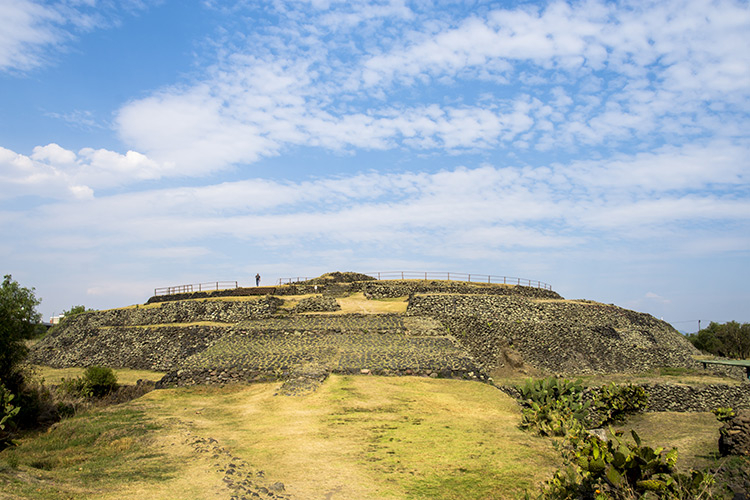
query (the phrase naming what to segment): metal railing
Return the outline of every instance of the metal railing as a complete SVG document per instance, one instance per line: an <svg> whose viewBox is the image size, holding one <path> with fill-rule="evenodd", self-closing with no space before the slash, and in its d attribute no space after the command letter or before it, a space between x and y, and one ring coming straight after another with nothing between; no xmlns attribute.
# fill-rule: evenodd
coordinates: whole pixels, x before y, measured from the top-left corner
<svg viewBox="0 0 750 500"><path fill-rule="evenodd" d="M278 285L291 284L297 283L310 280L315 278L309 277L294 277L292 278L279 278L278 283Z"/></svg>
<svg viewBox="0 0 750 500"><path fill-rule="evenodd" d="M406 280L410 279L431 280L460 281L477 283L500 284L526 286L545 289L552 290L552 285L540 281L515 277L462 273L442 272L389 271L391 272L379 272L363 273L378 280ZM296 283L313 279L308 277L297 277L295 278L280 278L278 283L279 285Z"/></svg>
<svg viewBox="0 0 750 500"><path fill-rule="evenodd" d="M154 296L163 295L168 295L180 293L189 293L197 291L204 291L234 288L238 288L238 281L217 281L215 282L200 283L194 284L180 285L157 288L154 289Z"/></svg>

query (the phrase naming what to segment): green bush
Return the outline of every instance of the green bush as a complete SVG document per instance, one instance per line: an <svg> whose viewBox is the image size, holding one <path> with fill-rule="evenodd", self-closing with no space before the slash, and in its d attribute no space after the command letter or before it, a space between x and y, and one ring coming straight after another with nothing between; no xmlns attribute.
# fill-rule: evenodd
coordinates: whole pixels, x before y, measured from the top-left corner
<svg viewBox="0 0 750 500"><path fill-rule="evenodd" d="M521 428L535 431L544 436L564 437L555 443L563 458L565 467L557 471L551 479L545 483L538 499L543 500L561 499L629 500L642 498L663 499L710 499L713 477L694 470L688 475L677 473L675 467L677 456L676 448L666 452L661 448L655 449L642 445L640 437L632 430L634 444L627 442L610 428L611 440L604 441L584 430L585 423L594 421L599 424L623 420L628 414L644 410L647 405L647 394L642 387L631 385L619 386L613 383L591 391L592 402L585 401L582 383L552 377L541 380L529 380L519 390L521 394L522 416Z"/></svg>
<svg viewBox="0 0 750 500"><path fill-rule="evenodd" d="M71 395L85 398L96 397L101 397L115 391L118 387L116 375L111 368L98 366L91 366L86 369L83 376L72 379L63 379L60 388L65 392Z"/></svg>
<svg viewBox="0 0 750 500"><path fill-rule="evenodd" d="M594 392L593 403L593 408L600 420L599 426L622 421L630 414L636 413L645 410L648 406L648 395L642 387L630 384L624 385L618 385L613 382L607 385L603 385Z"/></svg>
<svg viewBox="0 0 750 500"><path fill-rule="evenodd" d="M84 374L84 378L88 387L90 387L94 397L100 397L115 391L118 387L116 375L111 368L98 366L92 366L87 368Z"/></svg>
<svg viewBox="0 0 750 500"><path fill-rule="evenodd" d="M19 411L19 408L12 404L14 396L11 392L6 389L4 385L0 384L0 451L11 444L10 434L5 431L6 425L10 425Z"/></svg>

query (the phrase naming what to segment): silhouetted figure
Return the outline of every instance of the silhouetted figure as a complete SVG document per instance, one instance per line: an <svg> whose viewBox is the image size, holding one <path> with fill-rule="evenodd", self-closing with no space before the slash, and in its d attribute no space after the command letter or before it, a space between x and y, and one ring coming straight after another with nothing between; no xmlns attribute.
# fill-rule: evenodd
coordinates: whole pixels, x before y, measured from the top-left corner
<svg viewBox="0 0 750 500"><path fill-rule="evenodd" d="M258 272L258 274L256 274L255 278L256 282L256 286L259 286L260 281L261 277Z"/></svg>

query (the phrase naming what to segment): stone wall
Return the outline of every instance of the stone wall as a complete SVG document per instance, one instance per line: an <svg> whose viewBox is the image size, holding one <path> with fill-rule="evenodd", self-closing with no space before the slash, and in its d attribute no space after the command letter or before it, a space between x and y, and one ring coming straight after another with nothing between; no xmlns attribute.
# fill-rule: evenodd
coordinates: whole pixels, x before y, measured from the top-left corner
<svg viewBox="0 0 750 500"><path fill-rule="evenodd" d="M333 312L341 309L341 307L338 303L335 298L326 296L313 296L302 299L294 308L294 313L315 312Z"/></svg>
<svg viewBox="0 0 750 500"><path fill-rule="evenodd" d="M411 315L428 315L438 317L450 331L485 368L492 370L497 364L503 349L509 346L523 357L524 362L549 373L570 374L633 372L660 366L701 367L692 357L700 353L686 339L669 325L648 315L609 305L588 302L556 301L537 301L517 296L477 295L419 295L411 298L407 312Z"/></svg>
<svg viewBox="0 0 750 500"><path fill-rule="evenodd" d="M471 295L481 294L507 296L515 296L535 298L562 299L562 297L554 291L533 287L513 285L488 284L427 280L385 280L383 281L365 282L357 284L359 288L367 298L375 299L408 296L425 293L443 293Z"/></svg>
<svg viewBox="0 0 750 500"><path fill-rule="evenodd" d="M590 301L563 301L555 292L527 287L415 280L351 282L318 285L317 296L300 301L297 310L279 308L283 301L270 295L248 300L180 300L130 308L86 313L70 318L32 348L30 361L55 367L102 365L191 373L188 381L207 377L202 370L241 370L232 377L257 377L311 358L345 374L365 369L372 373L391 375L460 376L471 372L482 378L511 354L521 356L523 362L550 374L568 374L640 372L660 366L702 367L691 358L698 353L686 339L666 323L644 314ZM409 295L408 314L342 315L298 315L300 311L330 311L339 307L334 297L318 294L328 288L332 294L362 290L370 299ZM278 287L286 292L313 293L315 284ZM707 400L714 404L714 398L708 393Z"/></svg>
<svg viewBox="0 0 750 500"><path fill-rule="evenodd" d="M660 384L644 384L642 386L648 394L649 411L703 412L708 412L720 407L730 407L734 409L750 409L750 384L736 385L713 384L704 386L694 385Z"/></svg>
<svg viewBox="0 0 750 500"><path fill-rule="evenodd" d="M205 298L232 297L241 296L274 295L277 291L277 287L239 287L231 289L211 290L193 292L179 293L164 295L155 295L148 299L147 304L163 302L168 302L180 300L187 300Z"/></svg>
<svg viewBox="0 0 750 500"><path fill-rule="evenodd" d="M247 319L258 318L266 318L272 316L284 301L273 296L264 296L255 300L239 301L193 300L166 302L153 305L130 308L88 312L66 319L59 329L76 328L91 328L115 326L133 326L178 323L207 322L236 323Z"/></svg>
<svg viewBox="0 0 750 500"><path fill-rule="evenodd" d="M209 326L119 327L100 328L83 325L69 325L66 329L51 333L31 350L29 357L31 363L47 365L56 368L99 365L121 368L146 369L160 371L168 371L176 368L187 358L206 349L217 340L227 335L230 328Z"/></svg>

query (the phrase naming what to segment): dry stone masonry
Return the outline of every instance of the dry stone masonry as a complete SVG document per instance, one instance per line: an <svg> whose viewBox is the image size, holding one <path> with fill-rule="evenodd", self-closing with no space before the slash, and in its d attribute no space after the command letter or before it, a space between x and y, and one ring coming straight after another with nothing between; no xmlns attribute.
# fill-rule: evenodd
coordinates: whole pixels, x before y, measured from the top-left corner
<svg viewBox="0 0 750 500"><path fill-rule="evenodd" d="M739 455L750 456L750 410L739 410L735 417L724 423L720 430L719 451L722 456L733 455Z"/></svg>
<svg viewBox="0 0 750 500"><path fill-rule="evenodd" d="M553 291L530 287L419 280L377 281L347 274L335 273L306 282L272 288L275 295L258 295L260 289L237 289L208 293L184 294L134 307L86 313L70 318L32 348L31 362L57 367L101 365L167 371L159 386L283 379L289 383L287 393L296 393L320 383L330 372L486 379L489 373L512 358L548 374L568 374L640 372L658 366L699 367L692 357L698 353L686 339L666 323L644 314L590 301L566 301ZM747 384L734 390L732 386L693 388L655 386L648 389L654 408L682 411L706 411L717 406L750 407ZM356 291L373 300L408 296L407 314L341 314L338 299ZM675 397L681 401L680 409L674 406Z"/></svg>
<svg viewBox="0 0 750 500"><path fill-rule="evenodd" d="M511 348L522 356L525 362L550 373L572 374L636 372L662 366L700 367L693 357L699 353L683 336L669 325L648 315L613 306L586 301L538 300L516 295L488 295L428 294L411 297L407 314L437 317L482 365L490 369L496 366L504 349Z"/></svg>

